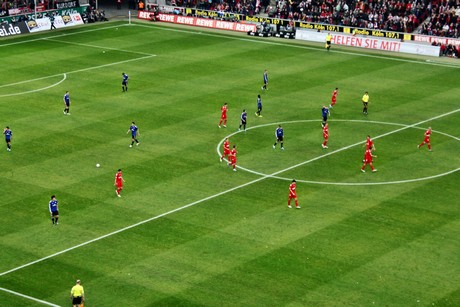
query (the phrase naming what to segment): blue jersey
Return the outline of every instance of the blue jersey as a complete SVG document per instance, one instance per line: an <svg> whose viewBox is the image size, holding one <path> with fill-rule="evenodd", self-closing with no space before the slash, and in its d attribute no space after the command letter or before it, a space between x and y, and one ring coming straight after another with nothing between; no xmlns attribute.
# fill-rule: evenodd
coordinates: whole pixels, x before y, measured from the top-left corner
<svg viewBox="0 0 460 307"><path fill-rule="evenodd" d="M322 114L323 118L327 118L327 117L329 113L329 109L327 107L323 107L322 110Z"/></svg>
<svg viewBox="0 0 460 307"><path fill-rule="evenodd" d="M128 80L128 78L129 78L127 74L123 74L122 77L122 84L127 84Z"/></svg>
<svg viewBox="0 0 460 307"><path fill-rule="evenodd" d="M12 134L13 134L11 130L10 129L6 129L3 133L5 135L5 139L8 141L12 140L11 139Z"/></svg>
<svg viewBox="0 0 460 307"><path fill-rule="evenodd" d="M49 209L50 213L53 212L57 212L58 210L58 201L56 199L49 201Z"/></svg>
<svg viewBox="0 0 460 307"><path fill-rule="evenodd" d="M247 113L246 112L242 112L241 116L240 119L241 117L241 122L245 123L247 118Z"/></svg>
<svg viewBox="0 0 460 307"><path fill-rule="evenodd" d="M263 77L264 83L268 83L268 72L265 71L263 75Z"/></svg>
<svg viewBox="0 0 460 307"><path fill-rule="evenodd" d="M139 128L135 125L131 125L129 129L130 129L132 133L132 137L136 137L138 129Z"/></svg>
<svg viewBox="0 0 460 307"><path fill-rule="evenodd" d="M262 107L262 103L261 98L258 97L257 100L257 107L260 109Z"/></svg>
<svg viewBox="0 0 460 307"><path fill-rule="evenodd" d="M284 135L284 133L283 128L279 127L276 129L276 130L275 134L277 138L283 137Z"/></svg>
<svg viewBox="0 0 460 307"><path fill-rule="evenodd" d="M70 97L69 93L66 93L63 98L64 102L66 105L70 105Z"/></svg>

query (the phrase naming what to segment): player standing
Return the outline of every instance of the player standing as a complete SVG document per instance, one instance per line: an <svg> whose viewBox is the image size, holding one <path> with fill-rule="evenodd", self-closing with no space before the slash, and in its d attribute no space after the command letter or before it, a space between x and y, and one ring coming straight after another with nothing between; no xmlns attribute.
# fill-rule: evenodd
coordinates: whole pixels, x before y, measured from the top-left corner
<svg viewBox="0 0 460 307"><path fill-rule="evenodd" d="M65 108L63 112L65 116L66 115L70 115L69 111L70 107L70 96L69 91L66 91L65 95L63 97L64 104Z"/></svg>
<svg viewBox="0 0 460 307"><path fill-rule="evenodd" d="M372 172L376 172L378 170L374 168L373 164L373 160L374 156L375 158L377 157L376 155L372 155L372 150L370 149L366 149L364 156L364 163L361 169L362 172L365 172L365 166L368 165L371 167L372 171Z"/></svg>
<svg viewBox="0 0 460 307"><path fill-rule="evenodd" d="M129 78L127 74L123 72L122 75L122 90L123 92L127 92L128 90L128 80Z"/></svg>
<svg viewBox="0 0 460 307"><path fill-rule="evenodd" d="M273 146L273 149L275 149L277 144L280 143L281 147L281 150L284 150L283 141L284 143L284 133L283 129L281 125L279 125L277 129L276 127L275 134L276 140Z"/></svg>
<svg viewBox="0 0 460 307"><path fill-rule="evenodd" d="M7 151L11 151L11 147L12 135L13 133L7 125L4 129L3 134L5 135L5 139L7 146Z"/></svg>
<svg viewBox="0 0 460 307"><path fill-rule="evenodd" d="M129 147L133 147L134 142L136 142L136 146L140 145L139 144L139 141L137 139L137 135L140 135L139 129L135 124L134 120L127 132L127 135L131 130L132 137L132 141Z"/></svg>
<svg viewBox="0 0 460 307"><path fill-rule="evenodd" d="M336 87L332 94L331 103L329 107L331 109L333 108L336 103L338 92L338 87Z"/></svg>
<svg viewBox="0 0 460 307"><path fill-rule="evenodd" d="M261 113L262 109L262 102L261 97L262 96L258 95L257 102L257 112L254 114L257 115L255 116L262 117Z"/></svg>
<svg viewBox="0 0 460 307"><path fill-rule="evenodd" d="M247 118L247 114L245 110L246 109L244 109L240 117L240 124L238 130L242 130L241 129L243 126L243 130L246 131Z"/></svg>
<svg viewBox="0 0 460 307"><path fill-rule="evenodd" d="M288 205L288 208L292 208L291 204L291 199L294 199L295 201L296 208L299 209L301 208L298 203L298 199L296 193L296 181L297 180L293 179L289 187Z"/></svg>
<svg viewBox="0 0 460 307"><path fill-rule="evenodd" d="M263 83L264 83L262 87L260 88L263 90L267 90L268 82L269 82L268 79L268 72L265 68L263 75Z"/></svg>
<svg viewBox="0 0 460 307"><path fill-rule="evenodd" d="M363 108L363 114L368 115L368 109L369 97L368 92L365 92L365 93L362 98Z"/></svg>
<svg viewBox="0 0 460 307"><path fill-rule="evenodd" d="M220 161L222 162L224 157L227 157L227 159L229 159L228 156L229 156L230 152L230 147L229 138L227 138L224 140L223 147L223 153L221 157L220 156Z"/></svg>
<svg viewBox="0 0 460 307"><path fill-rule="evenodd" d="M57 200L55 195L52 195L49 204L49 211L51 216L52 224L54 225L58 225L59 212L58 211L58 200Z"/></svg>
<svg viewBox="0 0 460 307"><path fill-rule="evenodd" d="M116 193L118 197L121 197L120 193L123 188L123 183L125 182L122 176L122 170L120 169L118 169L118 171L115 176L115 182L114 184L117 188Z"/></svg>
<svg viewBox="0 0 460 307"><path fill-rule="evenodd" d="M322 127L324 127L324 126L327 122L328 117L330 114L329 109L325 106L323 106L321 110L322 114Z"/></svg>
<svg viewBox="0 0 460 307"><path fill-rule="evenodd" d="M328 33L326 37L326 48L328 52L330 50L332 37L330 33Z"/></svg>
<svg viewBox="0 0 460 307"><path fill-rule="evenodd" d="M429 151L432 151L430 142L430 138L432 131L431 127L430 127L424 132L425 137L423 142L416 147L419 148L425 144L427 144Z"/></svg>
<svg viewBox="0 0 460 307"><path fill-rule="evenodd" d="M233 147L228 156L229 163L227 164L233 168L233 172L234 170L236 173L236 157L237 153L236 149L236 145L233 145Z"/></svg>
<svg viewBox="0 0 460 307"><path fill-rule="evenodd" d="M326 149L328 148L327 144L329 136L328 124L326 123L323 127L323 134L324 142L322 144L322 148Z"/></svg>
<svg viewBox="0 0 460 307"><path fill-rule="evenodd" d="M227 109L228 111L227 103L223 103L225 104L221 107L221 118L218 127L221 128L221 124L223 123L223 127L226 128L227 118Z"/></svg>

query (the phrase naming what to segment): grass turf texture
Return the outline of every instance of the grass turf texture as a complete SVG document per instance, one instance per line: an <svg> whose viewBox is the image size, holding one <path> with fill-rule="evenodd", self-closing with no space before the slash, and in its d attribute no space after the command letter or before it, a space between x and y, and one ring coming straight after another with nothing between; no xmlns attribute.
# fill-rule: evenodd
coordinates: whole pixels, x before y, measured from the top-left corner
<svg viewBox="0 0 460 307"><path fill-rule="evenodd" d="M14 131L12 152L1 151L0 185L2 189L1 216L0 287L63 306L70 305L68 293L78 277L86 289L87 306L245 305L336 306L413 306L417 305L454 306L460 303L460 236L458 172L428 180L400 184L362 185L430 177L460 168L460 146L458 66L432 65L425 60L356 53L336 48L327 54L323 48L278 40L256 39L213 32L199 34L192 29L110 23L6 40L0 50L3 66L9 68L0 85L0 122ZM233 174L219 159L215 149L222 139L237 130L242 109L248 110L248 126L254 129L231 136L231 144L238 144L238 164L253 171L313 182L354 183L348 186L298 182L300 210L286 208L289 181L264 177L241 170ZM331 113L329 150L321 149L320 108L329 104L333 88L339 87L338 103ZM129 226L190 204L194 205L10 273L4 272ZM375 136L378 173L360 173L365 135ZM0 306L34 306L39 303L0 290ZM56 194L60 204L60 226L51 226L47 206L51 194ZM272 149L276 124L284 123L286 151ZM133 119L140 128L140 147L129 148L130 136L125 133ZM417 147L427 126L433 126L433 152ZM113 182L116 169L122 168L126 182L120 199L116 197ZM229 121L226 129L217 127L223 102L229 103ZM72 103L69 116L62 115L62 95L69 89ZM370 95L369 116L362 116L361 97L366 90ZM254 116L257 94L261 94L264 106L261 119ZM270 71L269 91L261 91L263 69ZM121 92L121 72L130 75L129 92ZM395 126L422 122L414 127Z"/></svg>

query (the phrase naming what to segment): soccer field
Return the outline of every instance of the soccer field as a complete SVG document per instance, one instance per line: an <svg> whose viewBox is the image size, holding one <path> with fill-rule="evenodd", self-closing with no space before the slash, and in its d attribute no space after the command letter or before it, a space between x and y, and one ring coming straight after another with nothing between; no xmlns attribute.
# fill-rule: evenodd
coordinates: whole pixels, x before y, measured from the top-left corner
<svg viewBox="0 0 460 307"><path fill-rule="evenodd" d="M328 53L322 45L146 23L127 24L120 21L2 40L0 51L4 71L0 86L0 124L13 130L12 151L7 153L5 141L0 149L1 222L0 227L0 306L70 306L69 291L79 278L86 291L86 307L99 306L460 306L460 188L460 64L455 62L378 53L335 47ZM331 93L338 86L339 94L329 120L329 149L322 149L321 107L330 103ZM219 157L225 137L238 147L237 172L233 172ZM361 171L366 136L371 135L376 146L374 164L379 172ZM288 187L294 177L301 210L287 209ZM54 193L59 201L59 225L52 226L47 204ZM125 181L121 199L115 195L114 176L121 167ZM285 132L284 149L273 149L276 127L281 124ZM130 147L131 135L126 133L133 120L139 128L139 146ZM223 102L229 103L227 128L218 128ZM428 127L433 128L430 153L426 145L417 150ZM237 131L242 110L248 111L248 131ZM370 96L369 115L363 116L361 98L367 90ZM63 94L70 91L70 115L63 115ZM261 91L263 70L269 70L269 90ZM122 71L129 75L129 91L121 92ZM263 99L263 117L256 117L258 94Z"/></svg>

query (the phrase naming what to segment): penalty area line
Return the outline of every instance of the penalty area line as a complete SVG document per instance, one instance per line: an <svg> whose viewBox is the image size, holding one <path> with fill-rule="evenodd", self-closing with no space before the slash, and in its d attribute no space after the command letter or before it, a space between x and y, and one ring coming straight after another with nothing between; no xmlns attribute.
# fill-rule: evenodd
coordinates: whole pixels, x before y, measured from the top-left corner
<svg viewBox="0 0 460 307"><path fill-rule="evenodd" d="M60 307L60 306L43 300L26 295L18 292L14 291L1 287L0 286L0 291L3 291L11 294L17 296L30 300L31 300L44 305L56 307Z"/></svg>

